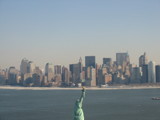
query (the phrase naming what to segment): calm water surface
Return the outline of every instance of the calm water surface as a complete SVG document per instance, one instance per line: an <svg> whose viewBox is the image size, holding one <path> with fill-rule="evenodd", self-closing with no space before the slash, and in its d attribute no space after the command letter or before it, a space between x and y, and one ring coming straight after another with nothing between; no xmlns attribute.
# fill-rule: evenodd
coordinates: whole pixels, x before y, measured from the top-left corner
<svg viewBox="0 0 160 120"><path fill-rule="evenodd" d="M74 104L76 100L80 95L82 91L76 90L0 90L0 120L72 120L73 116L73 110ZM160 101L156 100L151 100L151 97L160 96L160 89L144 89L142 90L89 90L87 91L83 106L85 116L85 120L160 120Z"/></svg>

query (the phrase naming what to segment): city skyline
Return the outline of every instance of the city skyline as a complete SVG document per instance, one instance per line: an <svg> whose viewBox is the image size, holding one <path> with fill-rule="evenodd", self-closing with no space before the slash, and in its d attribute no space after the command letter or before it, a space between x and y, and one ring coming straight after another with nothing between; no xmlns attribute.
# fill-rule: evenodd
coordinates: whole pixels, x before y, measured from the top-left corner
<svg viewBox="0 0 160 120"><path fill-rule="evenodd" d="M22 69L21 68L21 64L23 60L25 60L29 62L34 64L34 67L39 67L43 72L45 69L46 63L52 64L54 68L54 66L60 66L58 65L63 66L69 68L71 64L76 64L80 62L81 62L83 66L87 67L88 65L85 64L92 64L92 67L95 67L95 65L100 65L107 64L105 65L113 64L115 62L118 66L119 64L118 62L117 64L117 59L122 59L124 59L129 60L129 64L132 64L134 66L138 66L142 67L143 64L149 64L147 63L151 61L155 62L156 65L160 65L158 63L151 59L149 59L148 54L145 52L137 57L138 62L137 63L133 63L131 59L129 58L131 58L129 53L127 52L119 52L114 54L116 55L115 56L116 58L114 59L110 57L102 57L101 59L101 63L98 63L97 61L97 57L92 55L88 56L80 57L76 59L76 61L68 63L67 65L64 65L60 63L58 64L56 64L50 61L48 61L42 64L45 66L41 66L37 64L37 60L36 62L30 59L26 58L25 57L20 60L20 63L18 63L18 66L16 66L12 64L11 66L7 67L5 67L3 68L1 64L0 67L0 69L5 69L9 69L10 67L14 67L18 70ZM90 61L90 58L89 59L88 63L86 63L87 57L91 57L92 58L94 59L94 63L91 59ZM121 54L123 54L122 56L124 57L120 58L122 57L119 58L118 55L118 53L121 57ZM104 62L104 60L109 62L111 63ZM121 63L122 66L122 61L120 61ZM141 58L143 57L145 56L145 58Z"/></svg>
<svg viewBox="0 0 160 120"><path fill-rule="evenodd" d="M26 58L35 62L37 66L44 68L46 62L51 62L55 65L60 64L68 67L69 63L76 63L81 56L83 58L91 55L96 56L96 62L101 65L103 57L108 57L114 60L116 59L115 53L120 52L128 52L130 55L131 63L138 64L138 60L139 56L146 52L149 58L147 59L155 61L158 64L160 64L159 48L160 38L159 32L160 24L160 1L141 0L129 1L124 0L120 1L90 1L92 0L84 1L42 1L21 1L17 0L11 1L0 0L0 17L1 15L0 24L0 52L1 56L0 65L1 68L8 68L11 66L18 68L22 59Z"/></svg>
<svg viewBox="0 0 160 120"><path fill-rule="evenodd" d="M112 61L112 58L103 58L103 64L96 64L96 56L85 56L85 64L81 61L83 61L81 57L79 59L76 63L70 63L68 69L66 66L60 65L55 65L51 63L46 63L45 65L45 69L38 68L40 67L35 65L37 64L25 58L21 60L20 70L17 69L13 66L9 67L9 69L0 69L0 84L5 85L14 85L40 87L45 87L43 86L50 87L78 87L82 86L97 87L95 86L103 87L109 84L109 85L118 84L123 84L127 85L130 84L159 83L160 81L160 75L159 71L160 69L160 65L157 65L154 61L150 61L146 53L140 55L139 60L139 65L136 65L131 63L129 55L127 51L126 53L116 53L116 61Z"/></svg>
<svg viewBox="0 0 160 120"><path fill-rule="evenodd" d="M22 60L25 59L29 60L30 62L34 62L35 66L37 66L41 68L43 70L45 70L45 67L46 63L50 63L54 65L59 65L64 66L68 68L69 68L69 65L74 63L78 63L79 59L83 60L82 61L82 63L85 67L85 57L87 56L81 57L80 55L80 57L75 60L76 61L70 62L69 63L64 65L65 64L58 63L60 64L56 64L52 61L45 61L47 62L40 64L42 65L36 64L40 62L41 61L34 61L25 57L17 61L21 61L20 62L16 64L18 65L15 65L11 63L10 63L11 65L7 67L8 66L4 67L2 66L4 65L0 64L0 68L3 69L9 69L7 68L14 66L12 67L16 67L16 69L20 70L20 65ZM110 59L111 58L111 59L114 63L114 60L116 63L116 54L118 53L115 53L115 59L114 59L110 57L107 57L105 56L100 59L98 60L100 61L98 61L96 56L92 55L87 55L90 56L94 56L95 58L95 63L99 65L102 65L103 63L103 59L108 58ZM146 55L146 52L143 53L137 57L137 61L136 63L132 62L132 61L130 58L131 63L132 64L138 66L139 66L140 62L139 64L139 57L143 55L145 53ZM150 57L149 58L147 53L148 60L150 61L154 61L158 66L160 62L157 62L151 58L152 59L149 59ZM123 53L121 54L125 53L123 54L128 53L129 55L129 57L132 58L130 54L127 52L117 52L119 53Z"/></svg>

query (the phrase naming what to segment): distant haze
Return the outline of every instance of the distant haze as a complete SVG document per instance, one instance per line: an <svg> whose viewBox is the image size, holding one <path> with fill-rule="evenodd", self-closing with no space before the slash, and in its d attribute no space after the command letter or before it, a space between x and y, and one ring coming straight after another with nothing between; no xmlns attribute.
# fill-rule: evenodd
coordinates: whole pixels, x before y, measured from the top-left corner
<svg viewBox="0 0 160 120"><path fill-rule="evenodd" d="M81 56L84 64L84 56L95 55L97 63L102 64L102 57L111 57L114 61L117 52L128 52L132 63L138 64L138 60L139 56L146 52L149 60L153 60L158 64L160 64L160 0L131 0L133 1L125 0L116 0L112 1L106 0L83 0L79 1L71 0L62 0L58 1L44 0L28 0L24 1L16 0L1 0L0 3L0 67L3 68L14 66L19 69L20 62L24 58L35 62L37 66L43 68L48 61L54 64L59 64L67 66L71 63L76 63Z"/></svg>

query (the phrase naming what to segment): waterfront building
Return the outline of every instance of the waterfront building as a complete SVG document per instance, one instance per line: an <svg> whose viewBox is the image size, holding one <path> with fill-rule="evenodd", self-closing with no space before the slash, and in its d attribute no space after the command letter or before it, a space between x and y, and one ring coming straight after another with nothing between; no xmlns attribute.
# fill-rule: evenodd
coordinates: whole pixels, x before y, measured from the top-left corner
<svg viewBox="0 0 160 120"><path fill-rule="evenodd" d="M8 84L11 85L15 85L19 84L19 82L18 75L19 77L18 73L19 73L17 69L14 67L10 67L8 73Z"/></svg>
<svg viewBox="0 0 160 120"><path fill-rule="evenodd" d="M160 65L157 65L156 68L156 82L160 82Z"/></svg>
<svg viewBox="0 0 160 120"><path fill-rule="evenodd" d="M24 79L23 82L23 86L32 86L33 84L32 73L25 73L23 79Z"/></svg>
<svg viewBox="0 0 160 120"><path fill-rule="evenodd" d="M129 82L134 83L141 83L141 74L142 76L141 68L139 67L136 67L132 68L132 70L131 81Z"/></svg>
<svg viewBox="0 0 160 120"><path fill-rule="evenodd" d="M7 73L8 75L7 71L8 70L0 69L0 85L5 85L6 83L7 78L8 80L8 76Z"/></svg>
<svg viewBox="0 0 160 120"><path fill-rule="evenodd" d="M155 68L155 62L151 61L150 61L148 65L148 82L151 83L156 83L156 79Z"/></svg>
<svg viewBox="0 0 160 120"><path fill-rule="evenodd" d="M88 76L86 80L86 86L88 86L95 87L96 85L96 69L91 66L92 67L88 67L87 69L87 73L90 73L86 76Z"/></svg>
<svg viewBox="0 0 160 120"><path fill-rule="evenodd" d="M80 75L81 71L81 67L79 63L75 64L70 64L70 67L69 68L71 73L71 77L72 83L76 84L77 86L79 82L80 84L81 82Z"/></svg>
<svg viewBox="0 0 160 120"><path fill-rule="evenodd" d="M62 81L62 77L61 74L56 74L54 77L53 84L56 88L57 87L61 86Z"/></svg>
<svg viewBox="0 0 160 120"><path fill-rule="evenodd" d="M142 65L142 83L148 83L148 66L149 65L146 64Z"/></svg>
<svg viewBox="0 0 160 120"><path fill-rule="evenodd" d="M40 75L36 73L35 72L32 76L32 81L33 79L32 83L33 81L33 86L36 87L40 87L41 86L42 78L44 78Z"/></svg>
<svg viewBox="0 0 160 120"><path fill-rule="evenodd" d="M47 80L49 81L53 80L54 76L53 65L52 63L46 63L45 70L45 76L47 76Z"/></svg>
<svg viewBox="0 0 160 120"><path fill-rule="evenodd" d="M68 69L69 68L67 68L63 66L62 69L62 86L68 86L70 83L70 73Z"/></svg>

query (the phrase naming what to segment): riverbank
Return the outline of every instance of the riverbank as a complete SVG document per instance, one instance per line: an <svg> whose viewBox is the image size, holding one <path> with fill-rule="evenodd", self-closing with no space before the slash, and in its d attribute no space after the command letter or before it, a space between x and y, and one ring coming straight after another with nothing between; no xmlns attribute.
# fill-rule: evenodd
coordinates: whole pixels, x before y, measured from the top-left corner
<svg viewBox="0 0 160 120"><path fill-rule="evenodd" d="M116 90L121 89L156 89L160 88L160 85L154 84L156 85L122 85L110 86L102 88L96 87L86 87L86 90L114 90L118 89ZM60 87L30 87L14 86L0 86L0 89L17 90L80 90L83 88L77 88L73 87L75 88L70 87L66 88Z"/></svg>

